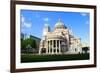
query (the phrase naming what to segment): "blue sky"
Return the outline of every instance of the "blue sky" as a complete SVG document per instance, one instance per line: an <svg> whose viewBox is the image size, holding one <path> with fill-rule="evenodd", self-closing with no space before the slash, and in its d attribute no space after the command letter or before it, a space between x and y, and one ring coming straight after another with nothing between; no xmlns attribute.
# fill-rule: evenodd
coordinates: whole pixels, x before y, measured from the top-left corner
<svg viewBox="0 0 100 73"><path fill-rule="evenodd" d="M73 32L76 37L80 37L83 43L84 42L89 43L89 33L90 35L89 31L90 27L89 29L90 18L89 13L81 12L59 12L43 11L27 10L21 10L21 17L20 15L21 19L21 32L27 34L31 35L30 34L40 38L42 37L43 28L45 24L49 24L49 25L52 31L53 29L59 18L60 18L67 28L68 27L70 30L71 28Z"/></svg>

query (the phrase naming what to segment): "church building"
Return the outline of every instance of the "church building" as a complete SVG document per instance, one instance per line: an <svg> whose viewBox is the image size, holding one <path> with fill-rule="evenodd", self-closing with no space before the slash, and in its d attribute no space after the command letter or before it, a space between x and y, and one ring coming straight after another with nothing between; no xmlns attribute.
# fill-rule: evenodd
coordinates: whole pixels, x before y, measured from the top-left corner
<svg viewBox="0 0 100 73"><path fill-rule="evenodd" d="M80 38L76 38L73 33L71 29L67 28L63 22L62 22L60 18L57 23L55 25L53 30L51 32L49 25L47 24L44 26L42 40L41 38L39 49L39 54L77 54L82 53L82 48L81 39Z"/></svg>

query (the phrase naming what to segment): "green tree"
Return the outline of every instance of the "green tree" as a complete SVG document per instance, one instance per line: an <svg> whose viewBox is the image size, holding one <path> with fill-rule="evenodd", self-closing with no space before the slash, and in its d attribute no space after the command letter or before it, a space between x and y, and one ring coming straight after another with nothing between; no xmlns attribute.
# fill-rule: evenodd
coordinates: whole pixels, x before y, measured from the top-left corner
<svg viewBox="0 0 100 73"><path fill-rule="evenodd" d="M24 49L25 49L29 44L32 48L37 49L37 45L35 40L31 38L26 38L28 39L21 39L21 48Z"/></svg>
<svg viewBox="0 0 100 73"><path fill-rule="evenodd" d="M29 38L25 40L26 46L29 45L33 48L36 49L37 47L36 41L34 39L30 38Z"/></svg>
<svg viewBox="0 0 100 73"><path fill-rule="evenodd" d="M29 49L37 49L37 45L35 40L34 39L30 37L30 38L25 39L21 38L21 51L25 53L28 53L29 51Z"/></svg>
<svg viewBox="0 0 100 73"><path fill-rule="evenodd" d="M86 54L89 49L89 47L83 47L82 50L85 51Z"/></svg>
<svg viewBox="0 0 100 73"><path fill-rule="evenodd" d="M25 41L22 37L21 39L21 49L25 49L26 48Z"/></svg>

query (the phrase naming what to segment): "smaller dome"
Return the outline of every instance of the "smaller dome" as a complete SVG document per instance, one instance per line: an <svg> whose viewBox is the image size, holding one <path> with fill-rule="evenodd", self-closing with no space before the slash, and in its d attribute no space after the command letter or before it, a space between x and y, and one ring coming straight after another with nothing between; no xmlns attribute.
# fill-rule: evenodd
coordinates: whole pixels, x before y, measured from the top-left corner
<svg viewBox="0 0 100 73"><path fill-rule="evenodd" d="M61 28L65 29L66 27L61 20L60 18L57 23L55 25L55 29L60 29L58 28L63 29Z"/></svg>
<svg viewBox="0 0 100 73"><path fill-rule="evenodd" d="M48 31L49 33L50 29L50 28L49 24L44 24L44 30Z"/></svg>

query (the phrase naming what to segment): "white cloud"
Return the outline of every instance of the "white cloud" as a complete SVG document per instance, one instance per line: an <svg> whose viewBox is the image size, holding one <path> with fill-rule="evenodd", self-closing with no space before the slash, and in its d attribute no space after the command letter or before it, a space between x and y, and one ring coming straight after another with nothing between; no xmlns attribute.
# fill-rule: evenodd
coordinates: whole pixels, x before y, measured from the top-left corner
<svg viewBox="0 0 100 73"><path fill-rule="evenodd" d="M25 17L23 16L21 16L22 27L31 28L32 24L31 22L27 22L25 21Z"/></svg>
<svg viewBox="0 0 100 73"><path fill-rule="evenodd" d="M50 20L47 16L45 19L44 17L44 21L46 21L46 22Z"/></svg>
<svg viewBox="0 0 100 73"><path fill-rule="evenodd" d="M27 23L25 22L24 21L23 26L27 28L31 28L32 24L28 22Z"/></svg>
<svg viewBox="0 0 100 73"><path fill-rule="evenodd" d="M79 13L83 16L87 16L87 14L85 13Z"/></svg>

